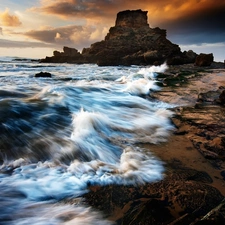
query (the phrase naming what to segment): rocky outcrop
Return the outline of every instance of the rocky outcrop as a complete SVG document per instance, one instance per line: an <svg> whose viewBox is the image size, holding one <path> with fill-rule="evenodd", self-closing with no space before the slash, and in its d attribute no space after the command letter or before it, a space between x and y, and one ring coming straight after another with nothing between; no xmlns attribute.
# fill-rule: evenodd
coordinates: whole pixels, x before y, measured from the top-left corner
<svg viewBox="0 0 225 225"><path fill-rule="evenodd" d="M178 225L183 224L194 224L204 216L213 208L220 204L223 199L223 197L217 189L211 186L212 180L210 176L205 172L192 169L182 166L179 161L175 160L168 163L169 171L161 182L136 186L122 186L90 187L90 192L84 196L86 203L101 211L109 218L119 225L133 225L138 224L142 225L153 224L155 225L170 224ZM222 219L223 223L225 220L223 217Z"/></svg>
<svg viewBox="0 0 225 225"><path fill-rule="evenodd" d="M208 54L201 53L201 54L196 57L195 64L197 66L202 66L200 67L206 66L210 66L213 61L214 58L212 53Z"/></svg>
<svg viewBox="0 0 225 225"><path fill-rule="evenodd" d="M150 28L147 22L147 11L135 10L131 11L127 10L128 11L118 12L115 26L110 28L109 32L106 36L104 41L98 42L91 45L91 47L83 50L82 55L89 60L93 59L99 65L130 65L134 64L137 65L158 64L162 63L167 60L173 61L172 59L175 57L181 57L182 59L182 54L178 45L171 43L166 37L166 31L159 28Z"/></svg>
<svg viewBox="0 0 225 225"><path fill-rule="evenodd" d="M101 66L131 65L156 65L164 63L165 61L170 65L174 65L188 63L195 63L196 54L192 52L181 52L180 47L177 45L170 42L166 37L166 30L158 28L150 28L148 22L147 11L137 10L127 10L118 13L116 19L115 26L110 28L109 31L104 40L94 43L88 48L84 48L81 55L76 49L64 48L64 52L55 51L53 57L47 57L40 62L58 62L81 63L96 63Z"/></svg>
<svg viewBox="0 0 225 225"><path fill-rule="evenodd" d="M55 63L75 63L79 64L81 63L85 63L83 56L78 51L78 50L74 48L64 47L63 50L63 52L55 51L53 52L53 56L51 57L46 57L45 59L41 59L40 62Z"/></svg>

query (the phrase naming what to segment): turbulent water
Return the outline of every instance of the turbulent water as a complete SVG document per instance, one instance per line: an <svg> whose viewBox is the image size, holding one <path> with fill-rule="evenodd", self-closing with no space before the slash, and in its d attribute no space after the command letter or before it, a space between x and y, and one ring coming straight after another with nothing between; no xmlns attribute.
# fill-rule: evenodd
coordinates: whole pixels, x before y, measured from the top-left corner
<svg viewBox="0 0 225 225"><path fill-rule="evenodd" d="M67 204L62 200L80 198L83 194L88 192L89 185L98 185L102 186L111 184L128 185L135 185L157 181L163 178L164 167L162 162L145 149L138 147L138 143L157 143L165 141L173 127L170 122L171 112L167 109L173 106L151 99L148 94L158 88L154 80L158 72L164 72L168 66L164 65L157 67L99 67L95 65L49 64L40 64L36 62L7 59L2 58L0 64L0 220L0 224L20 225L31 224L49 225L54 224L112 224L103 218L100 213L85 205ZM52 78L35 78L35 74L42 71L52 73Z"/></svg>

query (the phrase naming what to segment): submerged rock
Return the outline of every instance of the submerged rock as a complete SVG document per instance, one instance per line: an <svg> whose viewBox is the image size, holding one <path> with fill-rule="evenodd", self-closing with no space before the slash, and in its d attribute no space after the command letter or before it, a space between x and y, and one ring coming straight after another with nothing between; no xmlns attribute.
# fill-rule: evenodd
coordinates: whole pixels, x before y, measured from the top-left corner
<svg viewBox="0 0 225 225"><path fill-rule="evenodd" d="M42 72L35 74L35 77L43 77L47 78L52 77L51 73L47 72Z"/></svg>

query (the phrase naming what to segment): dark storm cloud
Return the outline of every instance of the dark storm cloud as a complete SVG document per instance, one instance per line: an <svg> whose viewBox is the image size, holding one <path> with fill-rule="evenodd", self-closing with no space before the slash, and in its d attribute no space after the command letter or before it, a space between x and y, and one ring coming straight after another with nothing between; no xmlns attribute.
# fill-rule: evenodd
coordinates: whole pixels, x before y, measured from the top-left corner
<svg viewBox="0 0 225 225"><path fill-rule="evenodd" d="M102 19L106 20L111 19L109 20L115 19L115 16L118 11L129 9L137 9L137 7L144 7L148 1L142 0L138 1L134 0L106 0L71 0L65 1L57 0L53 1L43 0L40 2L42 3L41 7L34 7L30 10L34 11L38 11L47 14L57 15L66 19L77 18L77 17L89 19ZM153 2L157 0L153 0Z"/></svg>
<svg viewBox="0 0 225 225"><path fill-rule="evenodd" d="M41 0L41 6L32 9L46 14L58 16L68 20L80 18L84 18L94 22L96 19L109 27L114 24L117 12L128 9L140 9L148 11L149 25L155 27L157 26L161 28L167 29L168 37L173 42L179 44L196 44L205 43L224 42L225 32L225 1L203 0L161 0L163 1L153 0L150 1L146 0L97 0L66 0L68 1L58 0L53 1L47 0ZM54 31L45 32L37 31L28 33L26 34L38 39L49 42L54 39ZM61 34L62 40L66 41L66 39L65 35ZM68 44L71 38L67 38Z"/></svg>
<svg viewBox="0 0 225 225"><path fill-rule="evenodd" d="M165 21L160 24L159 23L160 27L166 28L170 37L177 43L184 44L194 44L206 43L225 42L225 6L218 8L212 8L192 14L190 13L182 17L177 20Z"/></svg>

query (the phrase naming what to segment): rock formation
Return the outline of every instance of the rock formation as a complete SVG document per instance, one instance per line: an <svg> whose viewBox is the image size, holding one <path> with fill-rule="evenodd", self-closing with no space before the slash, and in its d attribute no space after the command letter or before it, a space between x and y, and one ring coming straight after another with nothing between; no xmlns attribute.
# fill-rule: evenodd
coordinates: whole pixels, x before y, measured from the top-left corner
<svg viewBox="0 0 225 225"><path fill-rule="evenodd" d="M64 47L63 50L63 52L55 51L53 52L53 56L51 57L46 57L45 59L41 59L40 62L55 63L77 63L75 64L85 63L83 57L78 51L77 49L66 47Z"/></svg>
<svg viewBox="0 0 225 225"><path fill-rule="evenodd" d="M194 53L190 54L190 52L181 52L180 47L177 45L170 42L166 37L166 30L158 28L150 28L147 19L147 11L137 10L127 10L118 13L117 16L115 26L110 28L109 31L104 40L94 43L88 48L84 48L81 55L76 49L70 49L64 46L64 52L62 53L55 51L53 57L47 57L40 62L59 62L82 63L96 63L101 66L118 65L153 65L161 64L167 61L167 64L171 65L189 63L194 63L196 56Z"/></svg>
<svg viewBox="0 0 225 225"><path fill-rule="evenodd" d="M204 54L202 53L196 57L195 64L197 66L210 66L213 61L214 58L212 53L210 54Z"/></svg>

